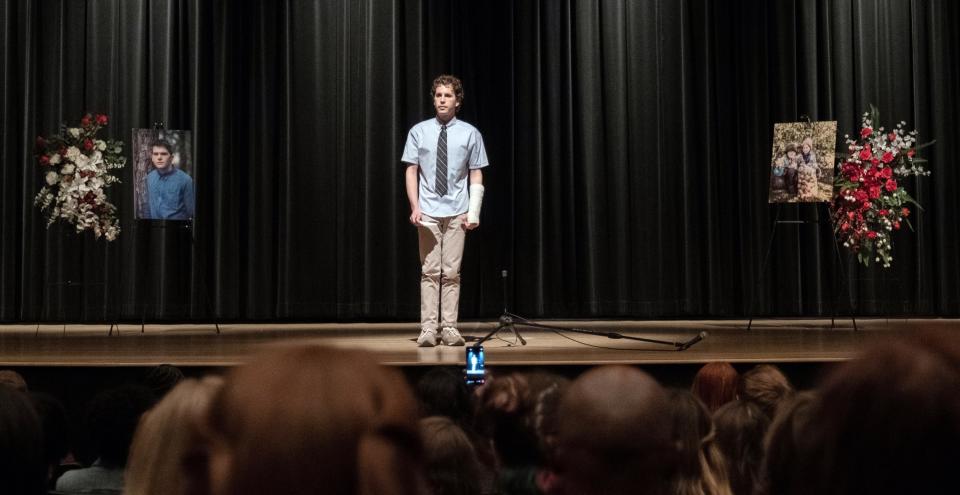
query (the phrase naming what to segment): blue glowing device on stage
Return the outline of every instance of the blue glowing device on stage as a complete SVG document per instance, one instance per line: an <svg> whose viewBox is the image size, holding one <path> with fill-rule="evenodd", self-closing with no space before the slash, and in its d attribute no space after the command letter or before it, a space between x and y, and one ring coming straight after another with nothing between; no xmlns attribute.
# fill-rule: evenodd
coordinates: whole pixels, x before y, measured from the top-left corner
<svg viewBox="0 0 960 495"><path fill-rule="evenodd" d="M465 380L467 385L473 386L483 384L485 380L484 350L482 344L466 347L466 357Z"/></svg>

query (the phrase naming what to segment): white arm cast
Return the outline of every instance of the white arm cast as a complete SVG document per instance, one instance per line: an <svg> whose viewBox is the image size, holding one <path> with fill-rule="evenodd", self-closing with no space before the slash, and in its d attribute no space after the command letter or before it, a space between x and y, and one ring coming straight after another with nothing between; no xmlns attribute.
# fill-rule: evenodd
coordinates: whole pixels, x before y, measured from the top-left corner
<svg viewBox="0 0 960 495"><path fill-rule="evenodd" d="M469 190L469 207L467 215L467 222L471 224L480 224L480 215L484 191L484 186L480 184L471 184Z"/></svg>

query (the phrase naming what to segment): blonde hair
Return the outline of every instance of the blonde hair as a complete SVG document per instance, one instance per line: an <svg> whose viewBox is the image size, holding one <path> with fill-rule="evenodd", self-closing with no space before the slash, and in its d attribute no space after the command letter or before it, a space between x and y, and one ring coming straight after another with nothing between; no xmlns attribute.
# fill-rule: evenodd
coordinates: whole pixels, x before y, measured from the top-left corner
<svg viewBox="0 0 960 495"><path fill-rule="evenodd" d="M155 406L142 416L133 439L125 474L125 493L139 495L175 495L187 493L185 478L180 472L186 455L202 446L201 423L208 410L213 398L223 385L222 378L210 376L201 380L191 379L184 380L175 387Z"/></svg>

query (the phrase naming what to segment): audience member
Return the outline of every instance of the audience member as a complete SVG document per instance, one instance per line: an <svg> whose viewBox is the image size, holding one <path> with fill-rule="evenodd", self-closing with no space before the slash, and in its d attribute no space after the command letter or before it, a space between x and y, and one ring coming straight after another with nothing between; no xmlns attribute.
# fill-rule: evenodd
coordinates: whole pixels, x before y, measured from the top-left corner
<svg viewBox="0 0 960 495"><path fill-rule="evenodd" d="M41 423L26 394L7 385L0 385L0 493L12 495L39 495L45 493L46 470L43 460L43 437Z"/></svg>
<svg viewBox="0 0 960 495"><path fill-rule="evenodd" d="M499 469L497 484L500 491L507 493L536 493L546 481L543 477L547 474L543 469L547 464L556 443L559 402L570 381L562 376L543 372L515 373L494 377L483 387L478 390L477 428L481 435L492 440Z"/></svg>
<svg viewBox="0 0 960 495"><path fill-rule="evenodd" d="M432 495L481 495L480 464L475 450L468 435L451 419L445 416L432 416L420 420L420 430L424 445L426 477Z"/></svg>
<svg viewBox="0 0 960 495"><path fill-rule="evenodd" d="M218 377L209 377L202 380L188 379L180 382L154 407L142 416L132 442L125 478L125 493L133 495L186 495L195 492L186 485L189 477L181 476L182 465L197 453L198 447L202 442L201 426L214 396L224 381Z"/></svg>
<svg viewBox="0 0 960 495"><path fill-rule="evenodd" d="M671 439L670 405L664 390L652 377L635 368L624 366L604 366L587 371L572 384L562 400L559 411L559 430L555 466L558 482L550 491L554 493L613 495L643 493L652 495L669 494L678 459L678 453Z"/></svg>
<svg viewBox="0 0 960 495"><path fill-rule="evenodd" d="M67 492L120 492L123 488L123 474L132 438L140 417L153 404L153 395L144 387L128 385L102 392L93 398L88 407L85 420L85 432L91 442L96 459L90 467L65 472L56 482L56 490Z"/></svg>
<svg viewBox="0 0 960 495"><path fill-rule="evenodd" d="M716 443L716 433L710 413L702 402L689 391L674 389L668 391L668 399L671 407L672 435L674 443L679 449L678 469L674 476L672 494L677 495L732 495L727 476L725 463Z"/></svg>
<svg viewBox="0 0 960 495"><path fill-rule="evenodd" d="M774 495L800 495L806 493L803 489L804 484L803 479L814 474L799 471L798 466L802 465L810 454L810 433L815 427L813 413L817 403L817 395L813 392L801 392L783 404L771 424L765 437L765 456L762 466L760 482L756 493Z"/></svg>
<svg viewBox="0 0 960 495"><path fill-rule="evenodd" d="M775 416L777 408L783 401L788 400L794 395L794 389L787 378L776 366L763 364L756 366L741 376L738 389L740 399L755 402L771 419Z"/></svg>
<svg viewBox="0 0 960 495"><path fill-rule="evenodd" d="M70 442L71 438L70 425L64 407L61 402L50 394L38 392L30 392L30 399L40 421L43 434L43 454L44 462L47 467L47 489L54 489L56 480L64 472L63 464L70 454Z"/></svg>
<svg viewBox="0 0 960 495"><path fill-rule="evenodd" d="M734 494L749 495L754 492L759 483L762 463L764 459L764 437L771 421L760 407L752 402L735 400L726 404L716 411L713 416L717 435L717 444L724 457L731 489Z"/></svg>
<svg viewBox="0 0 960 495"><path fill-rule="evenodd" d="M720 407L736 398L739 375L732 365L727 362L710 362L701 367L694 378L691 390L707 407L711 414L716 412Z"/></svg>
<svg viewBox="0 0 960 495"><path fill-rule="evenodd" d="M421 468L422 456L415 401L409 387L397 371L379 365L364 352L309 346L273 350L230 372L205 421L209 445L209 478L198 483L208 482L212 495L279 494L419 494L424 487Z"/></svg>
<svg viewBox="0 0 960 495"><path fill-rule="evenodd" d="M956 483L953 474L956 464L955 453L960 440L960 342L951 334L933 334L885 343L866 352L860 357L838 368L822 383L819 400L813 407L809 424L798 436L804 439L786 485L771 475L770 493L867 494L940 493L949 492Z"/></svg>
<svg viewBox="0 0 960 495"><path fill-rule="evenodd" d="M22 375L15 371L11 370L0 370L0 385L5 385L21 392L27 392L28 388L27 384Z"/></svg>
<svg viewBox="0 0 960 495"><path fill-rule="evenodd" d="M462 370L453 369L446 367L436 367L425 373L416 383L416 394L420 404L421 417L438 416L444 416L450 418L462 427L471 423L472 408L471 397L471 392L465 383Z"/></svg>
<svg viewBox="0 0 960 495"><path fill-rule="evenodd" d="M149 369L144 378L144 385L152 391L158 400L162 398L179 383L185 378L183 372L175 366L168 364L162 364Z"/></svg>

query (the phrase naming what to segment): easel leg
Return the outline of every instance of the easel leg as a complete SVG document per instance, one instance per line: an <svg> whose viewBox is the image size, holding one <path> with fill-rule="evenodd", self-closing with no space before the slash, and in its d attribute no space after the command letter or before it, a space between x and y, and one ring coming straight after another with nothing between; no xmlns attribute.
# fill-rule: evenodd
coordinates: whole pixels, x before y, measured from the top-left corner
<svg viewBox="0 0 960 495"><path fill-rule="evenodd" d="M748 332L752 327L753 315L755 314L756 292L758 288L764 279L775 237L777 227L779 220L781 208L780 204L777 204L775 216L771 231L767 250L762 263L760 273L758 278L751 293L750 314L747 327Z"/></svg>

